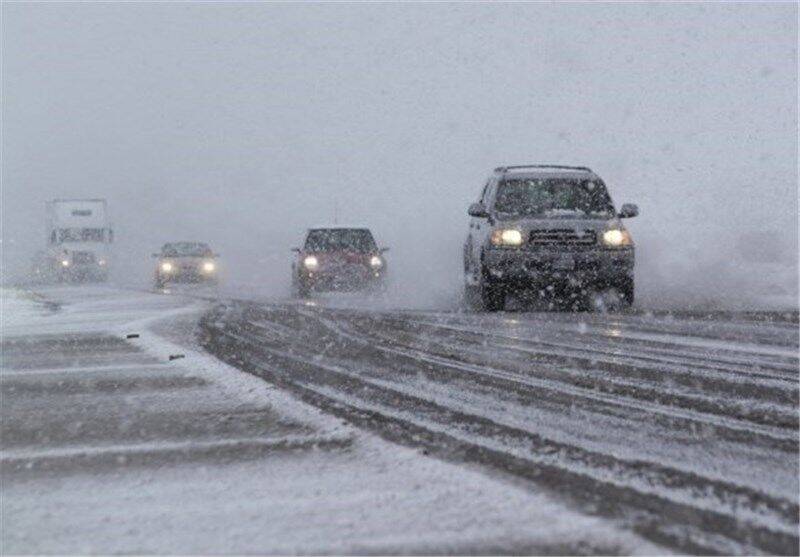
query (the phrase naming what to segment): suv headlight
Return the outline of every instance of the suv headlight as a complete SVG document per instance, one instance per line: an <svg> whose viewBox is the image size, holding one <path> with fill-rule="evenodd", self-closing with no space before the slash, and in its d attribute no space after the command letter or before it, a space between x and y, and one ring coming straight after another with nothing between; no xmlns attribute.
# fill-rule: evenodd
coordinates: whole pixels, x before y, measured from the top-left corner
<svg viewBox="0 0 800 557"><path fill-rule="evenodd" d="M315 256L311 255L304 258L303 263L305 268L312 271L318 268L319 262L318 264L318 260Z"/></svg>
<svg viewBox="0 0 800 557"><path fill-rule="evenodd" d="M213 272L216 268L214 262L210 261L207 261L203 263L202 268L203 271L209 273Z"/></svg>
<svg viewBox="0 0 800 557"><path fill-rule="evenodd" d="M163 262L160 267L161 267L161 271L168 273L172 271L173 267L172 263L168 262Z"/></svg>
<svg viewBox="0 0 800 557"><path fill-rule="evenodd" d="M516 229L497 229L492 232L491 239L491 243L496 246L520 246L523 242L523 237L521 232Z"/></svg>
<svg viewBox="0 0 800 557"><path fill-rule="evenodd" d="M604 232L603 235L603 243L609 247L623 247L632 245L632 241L630 235L626 229L612 229Z"/></svg>
<svg viewBox="0 0 800 557"><path fill-rule="evenodd" d="M374 269L378 269L382 267L383 263L382 259L378 256L372 256L370 260L370 266Z"/></svg>

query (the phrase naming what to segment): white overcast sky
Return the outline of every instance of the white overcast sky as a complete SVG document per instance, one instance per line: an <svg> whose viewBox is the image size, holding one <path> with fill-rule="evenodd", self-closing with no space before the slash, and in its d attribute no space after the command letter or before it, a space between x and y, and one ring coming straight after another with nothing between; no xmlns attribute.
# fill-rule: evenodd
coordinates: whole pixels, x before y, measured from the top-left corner
<svg viewBox="0 0 800 557"><path fill-rule="evenodd" d="M372 225L381 244L391 245L395 273L410 284L427 275L420 287L445 292L458 288L467 208L489 171L498 164L549 162L589 165L604 177L616 202L639 202L642 214L629 225L639 246L639 282L650 297L673 291L712 296L715 289L764 289L770 285L736 263L756 246L796 270L782 285L797 291L797 7L795 3L579 4L399 4L7 3L2 6L3 182L2 203L4 266L8 274L24 269L32 252L43 246L43 201L57 197L107 197L119 239L116 247L126 276L150 277L149 253L170 239L203 239L222 251L232 276L244 281L287 282L289 250L304 226L333 220L333 205L338 202L340 219Z"/></svg>

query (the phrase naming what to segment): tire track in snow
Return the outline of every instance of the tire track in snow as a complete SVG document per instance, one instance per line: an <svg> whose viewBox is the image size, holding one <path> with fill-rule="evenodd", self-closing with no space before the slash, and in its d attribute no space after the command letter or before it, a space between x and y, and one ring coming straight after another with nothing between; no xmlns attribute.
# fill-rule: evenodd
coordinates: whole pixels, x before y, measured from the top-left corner
<svg viewBox="0 0 800 557"><path fill-rule="evenodd" d="M669 525L680 524L684 533L694 529L708 534L704 542L671 540L675 547L731 552L719 538L733 539L739 551L757 550L780 553L796 550L796 502L768 496L744 486L717 481L647 462L633 462L567 444L558 445L528 429L519 429L475 413L473 408L453 408L453 401L437 401L399 382L398 364L392 365L369 337L345 337L331 338L320 326L325 325L314 314L302 315L296 310L281 308L272 317L280 322L280 332L264 336L265 328L250 322L258 312L249 307L247 320L238 312L223 312L214 319L203 320L208 348L223 357L234 358L246 367L258 366L275 380L296 390L301 389L329 410L335 406L347 415L368 413L381 419L382 428L411 427L432 436L449 435L457 445L472 445L475 451L491 454L500 468L519 459L530 460L535 468L550 470L551 485L566 486L571 481L596 483L595 488L611 489L620 501L637 500L630 508L614 511L635 521L635 514L644 510L670 519L663 529L647 521L640 522L638 528L650 530L654 540L668 535ZM434 366L437 371L444 367L442 362L421 361L417 353L405 355L420 367ZM529 447L522 455L509 453L509 438L518 446ZM676 505L691 507L694 521L678 520L688 509L676 510ZM566 466L564 462L591 463L589 470ZM350 364L347 368L325 363L338 359ZM353 364L360 364L371 371L352 372ZM383 380L373 377L384 367L391 373L382 373ZM401 436L404 443L419 444L417 440ZM560 455L549 462L544 457L547 453ZM296 332L293 340L287 326Z"/></svg>

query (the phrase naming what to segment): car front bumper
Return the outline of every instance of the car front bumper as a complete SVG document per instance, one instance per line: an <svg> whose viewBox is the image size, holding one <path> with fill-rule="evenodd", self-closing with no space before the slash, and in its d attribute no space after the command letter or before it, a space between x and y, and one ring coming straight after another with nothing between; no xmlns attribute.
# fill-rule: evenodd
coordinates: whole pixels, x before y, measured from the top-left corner
<svg viewBox="0 0 800 557"><path fill-rule="evenodd" d="M215 281L217 277L216 272L205 272L197 268L184 267L180 267L169 272L161 271L158 272L158 280L162 282L198 282Z"/></svg>
<svg viewBox="0 0 800 557"><path fill-rule="evenodd" d="M633 248L611 249L594 248L587 250L537 250L489 249L484 252L484 267L491 280L521 287L538 287L561 283L578 287L595 285L616 284L633 280L635 254Z"/></svg>
<svg viewBox="0 0 800 557"><path fill-rule="evenodd" d="M347 269L330 270L326 270L311 272L306 271L302 272L299 278L304 287L315 290L356 290L378 285L382 284L385 278L385 270L375 270L367 268L345 268Z"/></svg>

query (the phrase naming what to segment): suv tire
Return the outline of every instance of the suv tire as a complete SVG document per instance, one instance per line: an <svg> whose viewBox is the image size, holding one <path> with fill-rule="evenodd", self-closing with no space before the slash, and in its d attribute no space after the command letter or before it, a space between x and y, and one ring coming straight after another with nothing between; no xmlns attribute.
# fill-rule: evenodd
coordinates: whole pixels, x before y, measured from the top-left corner
<svg viewBox="0 0 800 557"><path fill-rule="evenodd" d="M484 270L479 288L481 304L484 310L492 312L504 310L506 298L506 289L504 285L492 280Z"/></svg>
<svg viewBox="0 0 800 557"><path fill-rule="evenodd" d="M297 288L297 294L300 299L304 299L309 297L310 293L310 288L301 281L298 281Z"/></svg>
<svg viewBox="0 0 800 557"><path fill-rule="evenodd" d="M635 299L635 295L634 282L633 278L630 278L620 283L619 290L627 307L632 307Z"/></svg>

